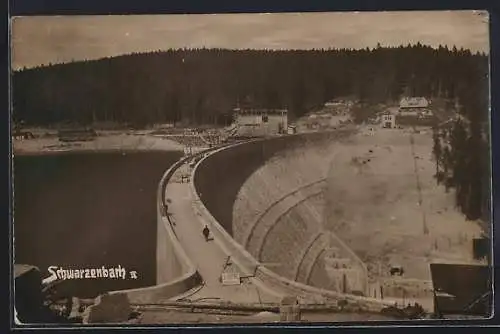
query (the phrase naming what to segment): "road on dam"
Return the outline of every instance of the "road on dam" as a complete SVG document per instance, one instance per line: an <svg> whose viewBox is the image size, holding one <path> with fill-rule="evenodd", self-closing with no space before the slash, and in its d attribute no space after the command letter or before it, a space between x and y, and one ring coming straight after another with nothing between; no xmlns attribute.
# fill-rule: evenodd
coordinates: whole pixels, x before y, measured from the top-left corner
<svg viewBox="0 0 500 334"><path fill-rule="evenodd" d="M236 303L266 303L279 302L280 296L266 288L263 283L254 278L242 279L241 285L223 285L221 278L228 257L215 240L206 241L202 233L203 224L194 209L193 204L194 199L189 182L182 182L180 177L176 177L176 174L182 173L186 174L191 172L189 167L186 163L178 169L165 188L165 198L167 198L169 215L174 223L172 227L177 237L193 264L197 269L204 282L201 287L196 288L182 296L175 298L192 301L209 300L230 301Z"/></svg>

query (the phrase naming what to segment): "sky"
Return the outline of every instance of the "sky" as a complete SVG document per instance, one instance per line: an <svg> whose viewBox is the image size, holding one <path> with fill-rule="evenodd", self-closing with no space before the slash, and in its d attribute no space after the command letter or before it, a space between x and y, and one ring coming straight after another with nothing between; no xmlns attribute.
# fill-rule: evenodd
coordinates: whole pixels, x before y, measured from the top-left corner
<svg viewBox="0 0 500 334"><path fill-rule="evenodd" d="M442 45L462 47L474 51L489 52L488 16L486 12L474 11L409 11L405 12L359 12L240 14L137 15L69 16L51 16L17 17L11 21L11 63L14 70L42 65L103 58L136 52L144 52L180 48L210 47L240 49L269 49L358 48L374 47L379 43L383 46L396 46L418 42L435 47Z"/></svg>

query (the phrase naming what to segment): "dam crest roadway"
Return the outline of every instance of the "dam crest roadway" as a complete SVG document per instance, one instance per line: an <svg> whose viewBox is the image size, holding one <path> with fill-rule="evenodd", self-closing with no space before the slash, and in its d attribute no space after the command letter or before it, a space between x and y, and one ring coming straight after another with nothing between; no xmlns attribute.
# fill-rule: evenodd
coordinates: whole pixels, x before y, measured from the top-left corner
<svg viewBox="0 0 500 334"><path fill-rule="evenodd" d="M168 214L173 223L172 227L177 237L191 261L198 271L203 281L201 285L174 299L180 300L199 301L203 300L218 301L230 301L234 303L270 303L279 302L281 295L272 291L256 278L241 276L241 284L233 285L224 285L220 278L223 272L232 266L231 270L241 272L222 249L217 238L209 237L209 241L205 241L202 231L204 224L193 208L194 195L191 190L192 174L188 161L178 168L168 182L165 188L165 197L168 202ZM190 175L188 180L184 179L187 175Z"/></svg>

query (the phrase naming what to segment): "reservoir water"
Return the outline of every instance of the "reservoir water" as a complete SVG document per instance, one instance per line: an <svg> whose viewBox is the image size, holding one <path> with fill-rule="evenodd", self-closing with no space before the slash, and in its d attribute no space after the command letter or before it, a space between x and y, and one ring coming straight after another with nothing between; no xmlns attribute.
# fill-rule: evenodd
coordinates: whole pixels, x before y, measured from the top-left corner
<svg viewBox="0 0 500 334"><path fill-rule="evenodd" d="M181 156L181 152L114 152L80 153L15 156L14 161L14 253L15 263L36 265L45 277L49 276L48 268L52 266L67 269L85 270L86 269L123 267L127 273L125 278L89 278L65 280L58 290L65 295L85 298L94 297L105 291L135 288L154 285L156 273L156 193L158 184L164 172ZM130 271L136 271L136 278L131 277Z"/></svg>

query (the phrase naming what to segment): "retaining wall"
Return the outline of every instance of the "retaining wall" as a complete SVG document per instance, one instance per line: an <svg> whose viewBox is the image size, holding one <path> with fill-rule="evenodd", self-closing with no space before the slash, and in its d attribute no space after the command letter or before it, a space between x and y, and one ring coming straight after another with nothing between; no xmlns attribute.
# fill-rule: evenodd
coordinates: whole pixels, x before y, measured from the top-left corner
<svg viewBox="0 0 500 334"><path fill-rule="evenodd" d="M433 285L432 281L427 280L423 280L403 278L391 278L382 280L382 284L384 295L388 297L407 298L409 299L414 298L433 298Z"/></svg>

